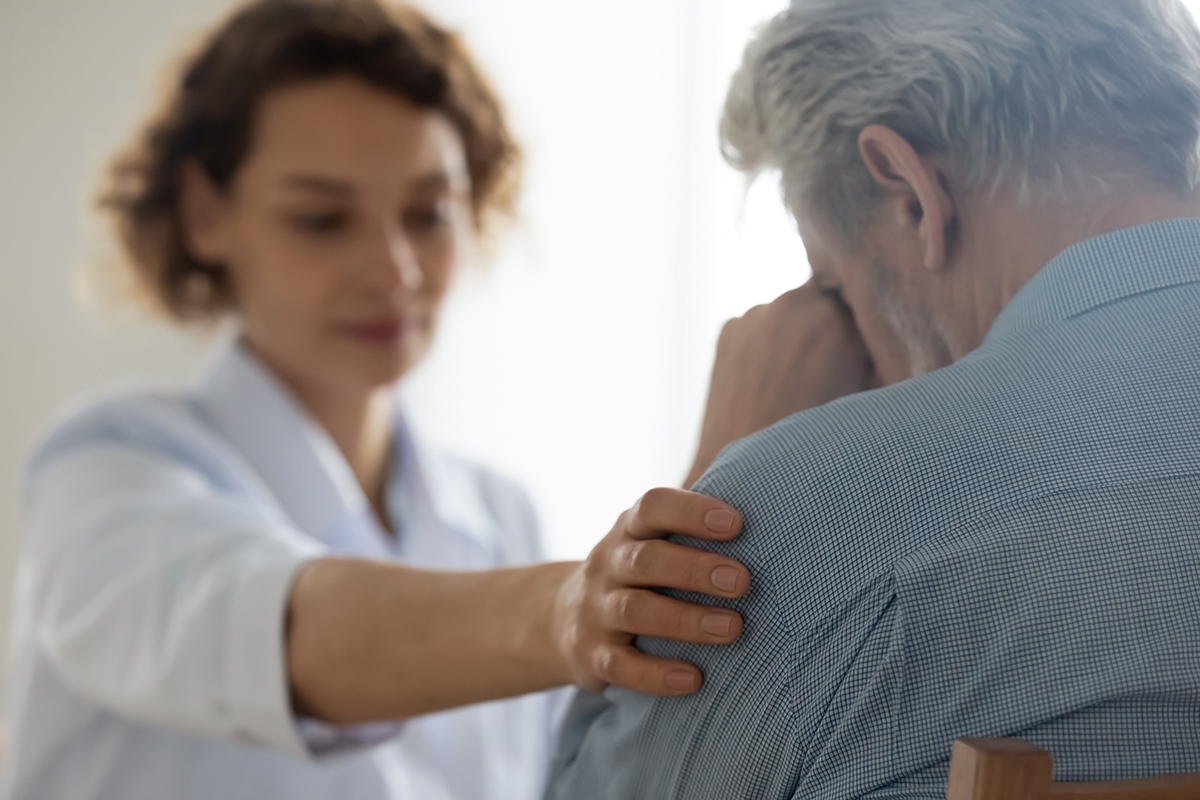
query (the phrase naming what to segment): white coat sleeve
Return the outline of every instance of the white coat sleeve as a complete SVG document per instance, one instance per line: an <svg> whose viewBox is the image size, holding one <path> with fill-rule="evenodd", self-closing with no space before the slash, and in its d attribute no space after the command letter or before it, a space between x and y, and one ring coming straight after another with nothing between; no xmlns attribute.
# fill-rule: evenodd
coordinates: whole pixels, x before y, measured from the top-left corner
<svg viewBox="0 0 1200 800"><path fill-rule="evenodd" d="M290 706L284 651L286 603L292 579L300 565L325 553L321 543L289 527L249 498L217 488L200 472L164 453L98 442L60 455L31 475L25 489L25 558L22 568L33 578L36 645L67 685L82 698L128 718L192 734L272 748L302 758L310 754L298 734Z"/></svg>

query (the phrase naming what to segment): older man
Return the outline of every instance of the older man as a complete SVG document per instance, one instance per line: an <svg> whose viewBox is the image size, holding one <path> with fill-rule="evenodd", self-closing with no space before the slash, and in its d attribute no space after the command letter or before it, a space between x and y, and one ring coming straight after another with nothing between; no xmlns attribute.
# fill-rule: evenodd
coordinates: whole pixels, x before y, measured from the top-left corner
<svg viewBox="0 0 1200 800"><path fill-rule="evenodd" d="M813 268L814 284L732 324L724 335L717 369L734 371L763 350L816 340L809 311L823 307L816 288L845 302L873 362L877 388L803 411L728 448L696 486L743 509L747 526L736 544L715 546L751 568L755 588L736 607L746 619L742 640L723 650L643 639L644 650L696 661L707 673L703 691L687 699L656 699L616 690L576 701L549 798L944 798L951 740L962 735L1022 736L1053 750L1060 781L1200 770L1200 218L1200 33L1177 0L797 0L753 41L729 95L723 129L725 152L742 169L778 168ZM857 357L854 340L835 326L796 372L815 402Z"/></svg>

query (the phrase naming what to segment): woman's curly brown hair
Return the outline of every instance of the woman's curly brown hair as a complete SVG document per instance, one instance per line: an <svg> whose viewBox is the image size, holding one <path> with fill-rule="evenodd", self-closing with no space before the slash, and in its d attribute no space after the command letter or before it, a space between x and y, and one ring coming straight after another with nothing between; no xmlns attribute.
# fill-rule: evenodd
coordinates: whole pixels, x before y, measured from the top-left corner
<svg viewBox="0 0 1200 800"><path fill-rule="evenodd" d="M387 6L373 0L258 0L240 8L209 37L187 64L164 104L143 129L134 146L114 160L98 204L113 217L127 257L125 263L140 293L175 320L209 319L233 307L232 285L224 267L195 260L186 247L180 212L180 176L184 164L195 159L219 189L228 190L250 146L257 111L267 92L289 85L348 75L423 107L444 113L462 137L471 183L471 203L476 231L486 236L500 219L513 214L520 173L520 153L505 123L500 103L456 36L440 28L415 9Z"/></svg>

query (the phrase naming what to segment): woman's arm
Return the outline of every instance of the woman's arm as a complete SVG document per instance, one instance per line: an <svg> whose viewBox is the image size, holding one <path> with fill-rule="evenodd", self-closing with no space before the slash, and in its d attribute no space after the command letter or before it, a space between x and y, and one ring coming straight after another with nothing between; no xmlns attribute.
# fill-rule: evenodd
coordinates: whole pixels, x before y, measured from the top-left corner
<svg viewBox="0 0 1200 800"><path fill-rule="evenodd" d="M306 746L294 723L295 710L332 723L392 719L466 703L578 681L595 689L607 682L658 693L680 693L665 678L679 668L699 680L692 665L650 660L631 647L634 633L657 633L704 642L731 641L740 631L740 619L718 609L729 625L727 636L705 634L699 623L704 613L642 587L674 586L731 598L746 592L750 576L727 558L660 541L666 529L719 539L737 535L741 521L717 500L676 490L655 490L624 516L585 562L475 573L430 572L370 561L332 558L321 544L294 530L243 494L222 490L199 467L203 453L184 459L125 442L95 442L105 430L90 424L57 438L36 461L25 486L25 523L15 645L23 664L49 670L73 695L128 719L181 732L305 755ZM711 588L730 569L731 589ZM704 520L713 508L717 513L711 533Z"/></svg>
<svg viewBox="0 0 1200 800"><path fill-rule="evenodd" d="M728 558L662 541L671 531L716 541L735 537L742 526L738 513L716 499L678 490L657 489L627 511L585 561L468 573L436 572L365 560L324 558L302 567L289 598L286 654L296 711L330 722L343 724L399 718L574 683L596 690L610 683L656 695L683 695L700 687L701 673L687 662L651 658L633 648L634 635L653 635L706 644L728 643L741 635L741 619L734 611L690 605L654 592L651 587L668 587L728 598L741 596L750 588L747 570Z"/></svg>

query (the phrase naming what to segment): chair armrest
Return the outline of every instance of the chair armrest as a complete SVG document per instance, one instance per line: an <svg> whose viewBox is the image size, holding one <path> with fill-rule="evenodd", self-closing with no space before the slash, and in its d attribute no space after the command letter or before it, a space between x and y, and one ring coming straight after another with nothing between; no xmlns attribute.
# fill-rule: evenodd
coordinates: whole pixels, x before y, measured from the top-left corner
<svg viewBox="0 0 1200 800"><path fill-rule="evenodd" d="M1051 753L1023 740L1015 739L963 737L956 740L953 745L946 800L1049 800L1052 776L1053 760Z"/></svg>

